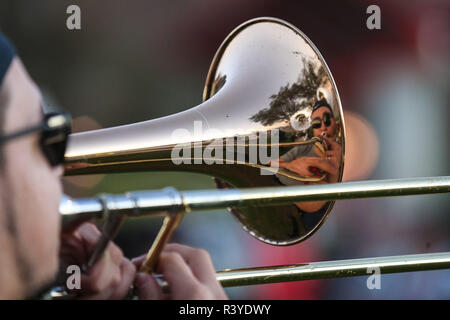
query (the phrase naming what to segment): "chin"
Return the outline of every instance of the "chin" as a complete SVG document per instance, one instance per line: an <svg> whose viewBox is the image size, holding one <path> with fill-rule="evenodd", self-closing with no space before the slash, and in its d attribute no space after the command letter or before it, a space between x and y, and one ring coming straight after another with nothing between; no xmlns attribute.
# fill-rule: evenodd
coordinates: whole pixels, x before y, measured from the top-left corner
<svg viewBox="0 0 450 320"><path fill-rule="evenodd" d="M51 289L55 281L57 276L58 266L57 259L53 259L47 263L42 266L40 272L34 276L36 277L30 285L26 294L27 298L36 299L40 298Z"/></svg>

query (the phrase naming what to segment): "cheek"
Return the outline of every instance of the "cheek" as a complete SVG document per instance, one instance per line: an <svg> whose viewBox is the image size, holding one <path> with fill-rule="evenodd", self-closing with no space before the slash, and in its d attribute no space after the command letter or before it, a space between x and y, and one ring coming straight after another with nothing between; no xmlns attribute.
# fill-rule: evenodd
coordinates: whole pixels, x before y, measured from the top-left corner
<svg viewBox="0 0 450 320"><path fill-rule="evenodd" d="M14 183L13 194L20 231L21 239L29 257L36 264L36 270L40 270L40 265L47 269L51 269L56 268L59 245L60 220L58 210L59 199L61 192L59 182L57 178L46 164L41 162L40 158L35 156L31 153L28 157L24 156L16 160L12 166Z"/></svg>
<svg viewBox="0 0 450 320"><path fill-rule="evenodd" d="M334 135L336 131L337 128L336 123L334 123L329 127L329 131L331 135Z"/></svg>
<svg viewBox="0 0 450 320"><path fill-rule="evenodd" d="M321 134L321 130L319 129L314 129L313 132L314 137L316 137L320 135Z"/></svg>
<svg viewBox="0 0 450 320"><path fill-rule="evenodd" d="M45 242L47 248L52 251L58 247L57 242L59 234L60 219L59 217L58 208L61 192L59 182L56 177L52 175L50 170L35 170L31 180L30 178L29 193L31 196L30 202L28 207L30 215L36 215L36 222L38 227L36 231L41 233L36 235L44 245Z"/></svg>

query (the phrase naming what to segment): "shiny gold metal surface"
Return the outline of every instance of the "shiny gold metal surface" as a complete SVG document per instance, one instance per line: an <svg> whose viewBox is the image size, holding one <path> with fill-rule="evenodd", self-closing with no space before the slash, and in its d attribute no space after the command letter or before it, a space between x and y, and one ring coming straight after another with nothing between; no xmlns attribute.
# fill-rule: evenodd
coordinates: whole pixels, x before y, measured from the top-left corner
<svg viewBox="0 0 450 320"><path fill-rule="evenodd" d="M161 228L156 238L145 259L140 268L140 272L144 272L151 273L155 272L159 259L160 255L164 248L164 247L170 239L173 232L182 220L183 214L178 212L177 214L170 216L165 217Z"/></svg>
<svg viewBox="0 0 450 320"><path fill-rule="evenodd" d="M132 192L127 194L102 196L103 202L100 198L82 199L71 199L66 197L61 203L60 210L63 218L82 219L103 218L107 212L108 217L143 216L159 216L165 212L166 219L162 229L151 249L143 269L149 272L153 271L162 248L181 218L184 211L208 210L226 207L235 207L250 206L256 203L260 205L273 205L298 201L307 201L353 199L446 193L450 193L450 176L415 178L372 181L346 182L316 186L299 186L222 190L178 191L172 188L160 190ZM428 254L370 258L319 262L290 265L227 270L217 272L217 278L224 287L261 284L279 282L358 276L367 275L368 268L379 268L382 274L442 269L450 269L450 252ZM161 275L155 275L162 286L167 285ZM56 296L61 294L55 291Z"/></svg>
<svg viewBox="0 0 450 320"><path fill-rule="evenodd" d="M339 96L331 74L323 58L309 39L295 27L283 21L272 18L257 18L244 23L238 27L226 38L215 55L208 74L204 91L204 102L198 106L170 116L134 124L75 134L71 136L66 156L66 175L78 174L120 172L146 170L176 170L197 172L213 176L219 188L236 188L335 183L341 181L343 169L345 130ZM304 240L316 231L326 218L333 205L332 201L312 201L272 206L253 206L231 209L232 213L249 233L261 241L276 245L289 245Z"/></svg>
<svg viewBox="0 0 450 320"><path fill-rule="evenodd" d="M361 276L367 276L371 274L370 270L379 269L381 274L388 274L402 272L409 272L431 270L446 269L450 269L450 252L409 255L342 260L306 263L293 265L286 265L243 269L227 270L219 271L216 273L218 281L225 287L241 286L285 282L335 278Z"/></svg>
<svg viewBox="0 0 450 320"><path fill-rule="evenodd" d="M124 216L153 215L166 215L165 223L143 266L146 271L153 272L159 254L185 212L228 207L245 229L256 238L269 244L288 245L301 241L312 235L326 219L335 200L450 192L450 177L437 177L341 183L344 159L345 131L341 105L336 87L330 72L319 52L303 33L288 23L274 18L258 18L246 22L235 29L224 41L215 55L209 71L204 91L204 102L198 106L174 115L130 125L93 131L72 135L66 155L66 175L147 170L182 170L208 174L214 177L218 187L231 190L207 190L179 192L173 189L134 192L123 195L111 195L102 199L71 199L66 197L61 202L60 213L74 223L93 218ZM223 286L245 285L365 275L369 267L379 267L382 273L389 273L450 268L450 252L430 254L309 263L294 265L219 271L216 276ZM260 140L265 135L270 138Z"/></svg>

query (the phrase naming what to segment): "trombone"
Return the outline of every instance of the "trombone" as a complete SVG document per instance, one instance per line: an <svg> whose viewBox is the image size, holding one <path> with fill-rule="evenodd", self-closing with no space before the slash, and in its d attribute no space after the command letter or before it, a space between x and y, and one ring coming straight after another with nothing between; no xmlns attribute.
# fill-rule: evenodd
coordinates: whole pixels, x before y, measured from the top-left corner
<svg viewBox="0 0 450 320"><path fill-rule="evenodd" d="M173 188L166 188L162 190L132 192L120 195L105 195L100 198L90 198L75 200L66 196L61 203L60 211L67 223L74 218L79 224L79 219L87 220L104 217L107 212L110 218L117 216L159 216L173 213L188 212L200 210L209 210L230 207L256 205L264 205L268 206L295 201L306 201L355 199L379 197L405 196L410 195L446 193L450 192L450 176L445 177L417 178L353 182L305 187L293 186L283 187L219 190L178 191ZM450 253L433 253L410 255L322 262L284 266L261 267L245 269L217 271L217 278L224 287L273 283L280 282L356 276L366 275L368 268L379 268L381 274L450 268Z"/></svg>
<svg viewBox="0 0 450 320"><path fill-rule="evenodd" d="M212 62L206 81L202 104L174 115L129 125L72 134L66 153L65 174L69 175L145 171L187 171L212 175L219 190L181 191L170 188L161 190L130 192L122 195L103 195L97 198L75 199L64 197L59 208L66 228L94 218L104 218L103 234L88 264L94 263L117 232L123 218L138 216L164 216L164 222L143 264L143 271L154 272L159 255L184 214L198 210L226 208L250 235L267 244L282 246L298 243L313 235L326 220L331 211L335 200L440 193L450 193L450 176L374 181L342 182L345 152L345 125L340 98L330 70L316 47L300 30L286 22L275 18L264 17L250 20L237 27L221 44ZM450 253L439 253L311 263L294 265L219 271L216 276L224 287L279 282L366 275L368 267L378 267L382 273L389 273L450 268ZM310 174L301 169L307 167Z"/></svg>

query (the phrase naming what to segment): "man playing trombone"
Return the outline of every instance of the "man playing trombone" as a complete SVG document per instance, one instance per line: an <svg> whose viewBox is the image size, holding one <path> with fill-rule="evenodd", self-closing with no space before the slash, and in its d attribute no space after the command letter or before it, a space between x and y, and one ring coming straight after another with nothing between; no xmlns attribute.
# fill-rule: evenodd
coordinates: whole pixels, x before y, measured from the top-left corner
<svg viewBox="0 0 450 320"><path fill-rule="evenodd" d="M61 262L66 265L73 264L81 266L86 263L101 233L93 224L85 223L74 230L61 233L58 208L62 191L60 179L63 171L64 152L70 130L70 119L63 113L42 114L41 94L5 37L0 32L0 197L0 242L1 246L0 261L0 299L20 299L34 296L53 283ZM163 274L171 289L170 295L163 294L155 280L150 275L136 272L144 257L129 261L115 244L109 243L104 255L86 272L81 275L81 289L74 292L81 299L123 299L128 295L130 287L134 284L135 292L140 299L227 299L224 290L216 280L215 271L210 256L206 251L175 244L168 245L162 253L157 271Z"/></svg>

